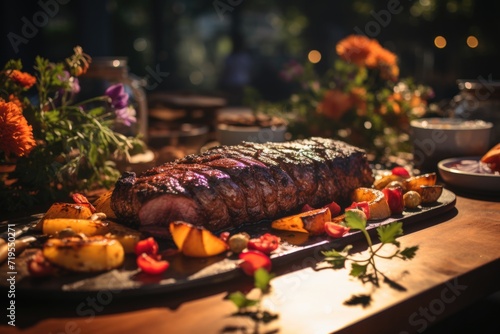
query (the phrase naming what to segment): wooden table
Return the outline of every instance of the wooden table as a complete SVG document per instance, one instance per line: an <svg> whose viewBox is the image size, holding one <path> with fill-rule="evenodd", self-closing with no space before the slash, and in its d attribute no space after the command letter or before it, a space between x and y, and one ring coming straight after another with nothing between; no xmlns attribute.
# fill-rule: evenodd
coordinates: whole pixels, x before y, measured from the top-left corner
<svg viewBox="0 0 500 334"><path fill-rule="evenodd" d="M314 270L321 258L312 256L298 260L284 267L272 269L278 275L271 281L272 293L262 301L264 308L279 315L279 319L259 328L261 333L326 333L335 332L358 333L407 333L420 332L478 300L500 289L500 196L481 198L466 197L457 192L456 207L444 214L405 228L405 235L399 238L403 246L420 245L416 256L412 261L393 260L380 262L378 267L401 287L396 290L383 282L378 289L350 278L347 269L336 271L330 269ZM252 287L253 282L249 279L236 280L176 293L153 295L131 299L105 293L90 295L85 299L65 301L57 300L32 300L19 297L16 301L16 328L8 327L4 316L0 328L1 333L235 333L252 332L253 324L249 319L230 316L237 310L232 303L224 299L229 291L244 290ZM371 295L371 303L365 307L344 305L345 301L358 294ZM354 245L356 251L363 251L362 243Z"/></svg>

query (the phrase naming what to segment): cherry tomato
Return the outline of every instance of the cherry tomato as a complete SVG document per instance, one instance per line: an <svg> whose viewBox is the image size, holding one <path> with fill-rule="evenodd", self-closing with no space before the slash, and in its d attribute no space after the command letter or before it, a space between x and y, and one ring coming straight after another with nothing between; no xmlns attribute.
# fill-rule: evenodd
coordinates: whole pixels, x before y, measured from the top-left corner
<svg viewBox="0 0 500 334"><path fill-rule="evenodd" d="M249 276L253 276L256 270L260 268L263 268L269 272L270 272L272 266L270 258L265 254L261 252L254 250L250 250L239 254L239 259L244 260L238 266L243 270L245 274Z"/></svg>
<svg viewBox="0 0 500 334"><path fill-rule="evenodd" d="M404 204L402 188L400 187L395 187L393 188L384 188L382 191L388 204L392 214L400 214L403 212L404 208Z"/></svg>
<svg viewBox="0 0 500 334"><path fill-rule="evenodd" d="M259 251L263 253L268 254L277 249L279 245L280 241L280 238L276 236L269 233L266 233L261 236L257 238L253 238L248 241L247 248Z"/></svg>
<svg viewBox="0 0 500 334"><path fill-rule="evenodd" d="M334 238L339 238L346 234L350 231L350 228L333 222L325 222L325 232L330 236Z"/></svg>
<svg viewBox="0 0 500 334"><path fill-rule="evenodd" d="M336 202L332 201L332 202L326 205L325 207L328 207L331 213L331 216L334 217L339 215L341 211L341 208Z"/></svg>
<svg viewBox="0 0 500 334"><path fill-rule="evenodd" d="M139 268L145 273L153 275L157 275L162 273L168 269L170 265L168 261L162 260L158 260L151 256L145 253L143 253L137 257L136 261Z"/></svg>
<svg viewBox="0 0 500 334"><path fill-rule="evenodd" d="M149 255L155 255L158 253L159 247L157 243L153 237L149 237L149 238L141 240L136 244L134 250L136 255L139 256L144 253L148 254Z"/></svg>
<svg viewBox="0 0 500 334"><path fill-rule="evenodd" d="M364 201L360 201L362 202L353 202L350 206L345 209L345 211L348 211L350 209L358 209L363 211L368 219L370 218L370 210L368 202Z"/></svg>
<svg viewBox="0 0 500 334"><path fill-rule="evenodd" d="M392 174L395 175L400 176L404 178L409 178L410 176L409 172L403 167L399 166L398 167L394 167L391 171Z"/></svg>
<svg viewBox="0 0 500 334"><path fill-rule="evenodd" d="M50 276L55 273L55 268L50 262L46 260L41 250L39 250L27 261L28 270L31 276L38 277L43 277Z"/></svg>

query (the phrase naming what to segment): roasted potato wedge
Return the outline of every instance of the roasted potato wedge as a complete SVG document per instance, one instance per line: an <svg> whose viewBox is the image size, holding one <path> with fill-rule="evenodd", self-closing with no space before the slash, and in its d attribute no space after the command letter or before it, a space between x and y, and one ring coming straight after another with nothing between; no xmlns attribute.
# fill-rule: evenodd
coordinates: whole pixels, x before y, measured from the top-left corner
<svg viewBox="0 0 500 334"><path fill-rule="evenodd" d="M386 219L391 215L391 211L389 206L382 191L374 188L360 187L355 189L352 195L352 200L356 202L360 202L364 201L368 202L369 207L370 211L370 215L369 220L375 220Z"/></svg>
<svg viewBox="0 0 500 334"><path fill-rule="evenodd" d="M102 236L94 236L87 238L73 237L60 239L54 238L47 240L43 247L42 251L44 256L50 263L75 272L98 272L110 270L122 266L124 259L124 250L122 246L118 241L106 238Z"/></svg>
<svg viewBox="0 0 500 334"><path fill-rule="evenodd" d="M395 181L403 183L405 179L402 177L397 175L389 174L390 175L385 175L383 176L379 179L375 180L373 185L375 189L381 190L385 188L388 184Z"/></svg>
<svg viewBox="0 0 500 334"><path fill-rule="evenodd" d="M332 219L330 210L327 207L318 209L307 211L294 215L285 217L275 220L271 223L271 227L275 229L281 230L292 231L298 232L307 233L311 235L319 235L324 233L324 223Z"/></svg>
<svg viewBox="0 0 500 334"><path fill-rule="evenodd" d="M111 196L113 191L112 189L107 191L100 196L95 200L93 204L96 210L96 212L101 212L105 213L107 217L111 219L115 219L117 218L114 212L111 207Z"/></svg>
<svg viewBox="0 0 500 334"><path fill-rule="evenodd" d="M428 174L424 174L416 176L411 177L405 180L404 183L407 191L413 190L417 192L421 185L422 186L428 186L435 185L436 183L437 177L436 173L426 173Z"/></svg>
<svg viewBox="0 0 500 334"><path fill-rule="evenodd" d="M65 229L71 229L73 232L85 234L87 236L102 235L109 232L109 224L105 221L85 219L61 218L56 218L52 219L44 219L42 222L42 232L48 235L55 236L59 232Z"/></svg>
<svg viewBox="0 0 500 334"><path fill-rule="evenodd" d="M108 220L108 233L105 234L106 237L110 239L114 239L120 242L124 249L125 253L134 253L135 245L140 241L142 236L140 232L119 224Z"/></svg>
<svg viewBox="0 0 500 334"><path fill-rule="evenodd" d="M88 219L93 215L91 208L87 205L78 204L74 203L62 203L58 202L53 204L52 204L38 224L36 225L35 229L42 230L43 222L48 219L62 218L79 219Z"/></svg>
<svg viewBox="0 0 500 334"><path fill-rule="evenodd" d="M228 248L227 244L209 231L201 227L195 226L185 222L178 221L170 223L170 231L175 244L184 255L191 257L208 257L217 255L227 250Z"/></svg>
<svg viewBox="0 0 500 334"><path fill-rule="evenodd" d="M424 185L419 187L416 191L420 194L422 204L428 204L433 203L437 201L441 195L443 190L443 186L441 185Z"/></svg>

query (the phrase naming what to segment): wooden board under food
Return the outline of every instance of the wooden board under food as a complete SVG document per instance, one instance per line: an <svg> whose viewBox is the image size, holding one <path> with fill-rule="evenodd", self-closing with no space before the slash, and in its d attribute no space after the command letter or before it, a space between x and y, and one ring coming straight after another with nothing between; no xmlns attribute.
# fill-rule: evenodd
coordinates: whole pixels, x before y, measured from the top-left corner
<svg viewBox="0 0 500 334"><path fill-rule="evenodd" d="M113 293L118 297L127 297L150 294L168 293L185 289L218 283L240 277L244 275L238 267L238 255L228 256L224 254L207 258L190 258L178 253L171 255L164 254L170 263L169 269L161 275L150 275L142 273L136 266L136 256L132 254L127 255L125 262L121 268L98 274L88 274L68 273L59 276L42 278L35 278L28 275L26 263L29 257L37 249L29 249L15 259L15 268L10 270L6 261L0 268L0 288L9 289L8 277L15 276L15 284L16 294L25 294L31 297L52 298L80 298L103 291ZM360 231L353 231L341 238L335 239L331 238L326 235L312 236L302 233L275 230L271 228L271 221L263 221L258 223L244 226L238 229L248 233L253 237L268 232L278 235L282 239L282 244L271 256L273 265L284 265L295 260L312 256L316 260L322 260L321 251L334 248L339 249L362 238ZM368 221L368 230L373 232L378 227L396 221L403 221L403 229L410 224L417 224L444 213L454 208L456 200L455 193L443 188L443 193L437 202L412 211L404 211L401 215L378 221ZM160 242L160 251L173 246L166 242Z"/></svg>

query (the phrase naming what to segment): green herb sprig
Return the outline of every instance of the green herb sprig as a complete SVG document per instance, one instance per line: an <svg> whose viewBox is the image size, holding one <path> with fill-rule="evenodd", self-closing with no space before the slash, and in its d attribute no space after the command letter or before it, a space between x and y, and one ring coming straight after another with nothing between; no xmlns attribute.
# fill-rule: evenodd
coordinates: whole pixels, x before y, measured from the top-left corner
<svg viewBox="0 0 500 334"><path fill-rule="evenodd" d="M241 316L248 317L254 321L255 325L254 333L258 333L258 327L260 323L266 324L278 318L278 314L273 314L268 311L262 309L261 302L264 296L270 292L270 282L274 277L275 275L262 268L259 269L254 272L254 287L259 290L259 295L257 299L248 298L248 295L240 291L234 292L228 295L227 298L234 303L238 310L233 316Z"/></svg>
<svg viewBox="0 0 500 334"><path fill-rule="evenodd" d="M402 222L394 222L377 228L376 230L380 244L375 247L366 228L366 216L359 210L348 210L345 215L345 221L347 226L354 230L360 230L366 239L368 246L368 257L361 259L353 257L349 253L353 245L347 245L343 250L337 251L334 249L322 252L325 257L325 261L331 265L335 269L340 269L345 268L346 261L350 260L351 264L350 276L358 278L364 282L368 281L372 282L375 286L379 286L379 275L390 281L377 267L376 258L389 259L398 258L404 260L412 259L416 254L419 246L412 246L401 249L401 244L395 239L403 234ZM380 254L381 249L388 244L396 245L396 249L391 255L384 255Z"/></svg>

